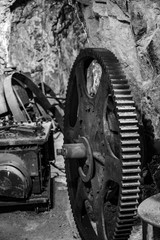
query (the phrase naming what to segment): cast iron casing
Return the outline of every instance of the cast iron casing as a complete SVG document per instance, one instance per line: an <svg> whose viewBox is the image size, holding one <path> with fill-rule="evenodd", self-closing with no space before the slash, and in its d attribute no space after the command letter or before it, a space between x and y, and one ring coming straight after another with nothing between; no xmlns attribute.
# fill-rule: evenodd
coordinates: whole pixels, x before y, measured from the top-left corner
<svg viewBox="0 0 160 240"><path fill-rule="evenodd" d="M50 178L50 166L49 161L54 159L54 152L53 141L52 126L51 122L45 122L38 126L37 127L36 123L30 123L22 124L16 127L12 126L5 130L3 135L0 135L0 199L19 199L28 200L32 199L36 196L39 200L47 185Z"/></svg>

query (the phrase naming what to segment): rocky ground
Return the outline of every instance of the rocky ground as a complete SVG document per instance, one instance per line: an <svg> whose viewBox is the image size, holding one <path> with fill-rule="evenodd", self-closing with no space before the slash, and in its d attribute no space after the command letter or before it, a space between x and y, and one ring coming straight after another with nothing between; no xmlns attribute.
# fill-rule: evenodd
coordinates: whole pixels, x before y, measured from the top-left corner
<svg viewBox="0 0 160 240"><path fill-rule="evenodd" d="M52 176L54 180L54 204L53 209L37 214L33 209L17 208L0 208L0 240L76 240L74 239L80 240L80 237L79 237L73 221L72 215L68 199L65 177L65 174L55 168L52 168ZM129 240L142 240L141 227L140 223L134 227L132 234ZM62 156L57 156L57 163L59 167L64 167ZM60 147L62 143L62 137L61 133L56 141L56 146Z"/></svg>

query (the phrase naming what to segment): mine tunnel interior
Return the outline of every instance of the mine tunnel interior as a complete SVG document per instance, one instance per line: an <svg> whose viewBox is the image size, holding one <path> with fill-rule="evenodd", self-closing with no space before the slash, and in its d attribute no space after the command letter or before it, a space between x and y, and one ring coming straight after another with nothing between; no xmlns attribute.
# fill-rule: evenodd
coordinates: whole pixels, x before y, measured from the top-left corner
<svg viewBox="0 0 160 240"><path fill-rule="evenodd" d="M53 188L52 169L56 169L63 174L63 181L66 173L65 192L68 188L70 204L80 237L85 240L91 238L96 240L103 239L115 240L122 235L123 240L131 239L134 234L135 226L142 227L139 240L142 239L142 232L146 233L139 219L135 222L138 205L145 200L153 196L159 196L160 184L160 119L159 70L160 72L159 39L160 29L159 25L160 7L159 1L137 1L105 0L99 1L91 0L85 1L81 0L75 1L26 0L22 1L16 0L10 1L4 0L1 4L4 17L0 23L3 35L0 50L0 71L2 77L0 83L0 99L1 103L0 114L0 186L1 204L13 206L15 203L39 204L42 211L56 211L52 205L51 188ZM65 144L56 151L56 136L60 134ZM56 159L60 154L63 160L58 166ZM128 225L123 224L128 220Z"/></svg>

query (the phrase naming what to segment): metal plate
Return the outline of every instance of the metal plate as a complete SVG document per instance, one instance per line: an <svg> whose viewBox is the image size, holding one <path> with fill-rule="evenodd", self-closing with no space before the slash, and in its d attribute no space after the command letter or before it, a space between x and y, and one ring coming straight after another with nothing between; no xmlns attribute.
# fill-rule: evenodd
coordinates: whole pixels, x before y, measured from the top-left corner
<svg viewBox="0 0 160 240"><path fill-rule="evenodd" d="M160 193L157 194L152 196L146 199L139 205L138 209L138 213L141 218L146 222L156 227L160 227Z"/></svg>

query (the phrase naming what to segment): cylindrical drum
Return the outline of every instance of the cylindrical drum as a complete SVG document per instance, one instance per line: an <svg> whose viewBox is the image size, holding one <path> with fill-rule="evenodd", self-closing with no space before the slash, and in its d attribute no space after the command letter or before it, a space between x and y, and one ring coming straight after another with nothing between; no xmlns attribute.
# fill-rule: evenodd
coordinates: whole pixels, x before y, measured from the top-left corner
<svg viewBox="0 0 160 240"><path fill-rule="evenodd" d="M31 179L31 178L27 170L25 163L17 156L13 154L6 153L2 153L1 155L0 153L0 195L1 197L18 198L18 199L27 198L30 192L32 186Z"/></svg>

